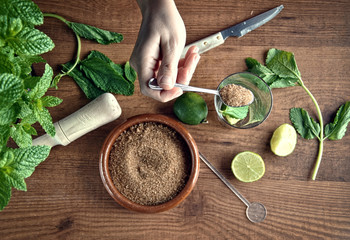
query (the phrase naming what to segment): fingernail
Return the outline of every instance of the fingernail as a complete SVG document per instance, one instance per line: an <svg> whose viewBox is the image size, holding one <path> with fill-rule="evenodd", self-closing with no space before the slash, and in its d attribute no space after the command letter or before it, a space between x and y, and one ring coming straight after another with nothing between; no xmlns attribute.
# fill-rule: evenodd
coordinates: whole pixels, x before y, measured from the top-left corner
<svg viewBox="0 0 350 240"><path fill-rule="evenodd" d="M198 53L199 51L199 49L196 45L193 51L194 53Z"/></svg>

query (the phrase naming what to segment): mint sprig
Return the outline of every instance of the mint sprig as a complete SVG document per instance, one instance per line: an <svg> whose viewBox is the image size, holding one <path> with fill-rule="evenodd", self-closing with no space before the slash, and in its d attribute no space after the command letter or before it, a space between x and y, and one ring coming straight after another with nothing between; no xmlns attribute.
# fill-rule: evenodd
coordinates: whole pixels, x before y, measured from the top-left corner
<svg viewBox="0 0 350 240"><path fill-rule="evenodd" d="M8 148L0 153L0 210L2 210L8 203L11 197L11 189L14 188L19 189L17 190L27 191L27 187L24 179L31 176L37 166L48 157L51 148L47 146L30 146L32 147L12 149Z"/></svg>
<svg viewBox="0 0 350 240"><path fill-rule="evenodd" d="M318 102L311 92L305 85L301 77L301 75L296 63L295 58L293 53L272 48L268 51L265 63L265 66L252 58L246 58L246 64L249 71L259 76L272 88L284 88L294 86L301 86L310 97L315 106L319 123L310 117L307 111L301 108L294 108L290 109L290 119L300 136L306 139L312 139L316 137L319 142L318 154L314 168L312 172L312 180L315 180L319 169L322 158L324 139L337 140L342 138L345 134L347 126L350 121L350 102L347 102L340 107L333 122L324 126L322 114Z"/></svg>
<svg viewBox="0 0 350 240"><path fill-rule="evenodd" d="M104 60L99 69L94 68L94 61L90 62L90 67L85 66L85 70L80 59L81 44L80 36L103 44L118 43L124 38L121 34L104 30L88 25L70 22L56 14L45 14L45 16L58 18L66 23L74 32L78 43L76 59L64 65L62 72L53 77L54 73L49 64L45 64L45 69L42 76L35 76L32 70L32 64L45 62L41 55L53 49L55 45L49 36L34 27L44 23L44 15L36 4L29 0L1 0L0 5L0 211L4 208L10 200L12 188L26 191L26 185L24 179L30 176L38 164L47 158L50 148L45 146L32 147L32 136L38 134L33 125L38 122L48 135L55 136L55 128L48 108L57 106L63 101L59 97L45 95L50 86L57 88L57 84L62 77L68 75L73 77L84 91L88 89L87 98L94 98L107 91L128 95L133 93L136 74L129 64L121 65L115 64L101 53L94 52L94 57L98 56ZM98 77L87 78L84 74L84 70L88 72L94 71L103 74L105 68L109 68L109 78L111 85L105 83L106 88L98 88L95 83ZM7 146L11 138L19 147L14 149ZM114 81L118 78L124 85Z"/></svg>

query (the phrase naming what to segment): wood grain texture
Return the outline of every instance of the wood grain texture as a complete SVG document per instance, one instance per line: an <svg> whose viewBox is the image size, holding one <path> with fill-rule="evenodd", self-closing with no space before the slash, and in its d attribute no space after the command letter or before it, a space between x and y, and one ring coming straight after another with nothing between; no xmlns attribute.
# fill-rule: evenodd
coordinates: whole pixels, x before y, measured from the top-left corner
<svg viewBox="0 0 350 240"><path fill-rule="evenodd" d="M212 96L203 95L209 106L208 124L185 126L196 140L199 149L224 176L250 201L261 201L269 211L266 220L259 224L250 223L245 216L245 207L205 165L201 164L199 179L194 190L180 206L161 214L143 214L131 212L116 204L103 187L98 168L99 151L105 138L112 129L131 116L144 113L161 113L175 118L172 112L172 102L160 103L142 95L136 83L136 93L131 97L116 96L123 111L121 118L86 135L65 147L55 147L46 161L39 165L33 175L27 179L28 192L13 191L10 203L0 214L0 235L2 240L37 239L350 239L350 132L340 141L325 141L323 159L316 182L310 180L310 173L317 155L318 144L316 140L304 140L299 137L296 149L292 155L282 158L271 154L269 143L273 130L283 123L289 122L288 114L291 107L304 107L316 118L315 109L310 99L300 87L273 90L274 106L269 118L260 126L247 130L228 130L217 121ZM186 25L188 44L283 3L285 8L275 19L241 38L229 38L224 44L202 55L191 84L214 89L220 81L229 74L246 70L244 59L250 57L263 61L268 48L277 48L295 53L296 60L304 82L318 100L326 123L332 120L338 107L350 98L350 2L346 0L329 1L319 0L272 1L260 0L243 1L217 0L192 1L178 0L176 3ZM135 1L35 0L42 11L56 13L72 21L81 22L122 33L125 39L122 43L104 46L82 39L82 54L86 55L91 50L99 50L119 64L129 60L142 18ZM55 19L45 18L45 24L39 27L52 38L56 45L55 49L43 56L58 74L61 65L74 57L76 45L74 36L69 29ZM230 170L230 163L235 154L245 150L257 152L265 159L266 173L262 179L253 183L243 183L236 180ZM49 94L57 96L64 100L60 106L50 109L54 122L69 115L89 102L69 76L61 80L58 90L50 90Z"/></svg>

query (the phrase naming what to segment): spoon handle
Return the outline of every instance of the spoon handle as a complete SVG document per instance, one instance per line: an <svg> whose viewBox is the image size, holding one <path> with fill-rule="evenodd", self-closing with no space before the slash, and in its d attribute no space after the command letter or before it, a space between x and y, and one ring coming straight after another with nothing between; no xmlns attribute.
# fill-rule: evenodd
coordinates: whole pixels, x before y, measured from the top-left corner
<svg viewBox="0 0 350 240"><path fill-rule="evenodd" d="M199 92L212 94L216 95L220 95L219 94L217 90L201 88L199 87L195 87L187 85L179 84L180 83L175 83L175 85L173 86L181 88L184 91Z"/></svg>
<svg viewBox="0 0 350 240"><path fill-rule="evenodd" d="M199 152L199 155L201 159L217 176L237 197L248 207L249 207L250 203L246 198L241 195L239 191L225 178L212 164L207 160L203 154Z"/></svg>
<svg viewBox="0 0 350 240"><path fill-rule="evenodd" d="M200 92L212 94L217 95L219 95L219 92L216 90L211 89L207 89L203 88L190 86L177 83L173 86L181 88L183 91ZM164 90L158 84L156 79L155 78L151 78L153 79L150 79L148 85L151 89L156 90Z"/></svg>

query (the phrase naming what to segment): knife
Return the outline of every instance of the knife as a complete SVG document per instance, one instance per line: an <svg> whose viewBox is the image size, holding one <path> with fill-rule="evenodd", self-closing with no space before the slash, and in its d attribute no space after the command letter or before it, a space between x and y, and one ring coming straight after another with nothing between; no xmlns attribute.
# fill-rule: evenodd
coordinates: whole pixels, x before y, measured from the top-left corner
<svg viewBox="0 0 350 240"><path fill-rule="evenodd" d="M277 7L263 13L247 20L216 33L190 44L185 47L180 58L184 58L188 50L191 46L196 45L199 49L199 54L203 53L224 43L228 37L241 37L253 30L268 22L269 21L279 14L279 12L284 8L283 4Z"/></svg>

